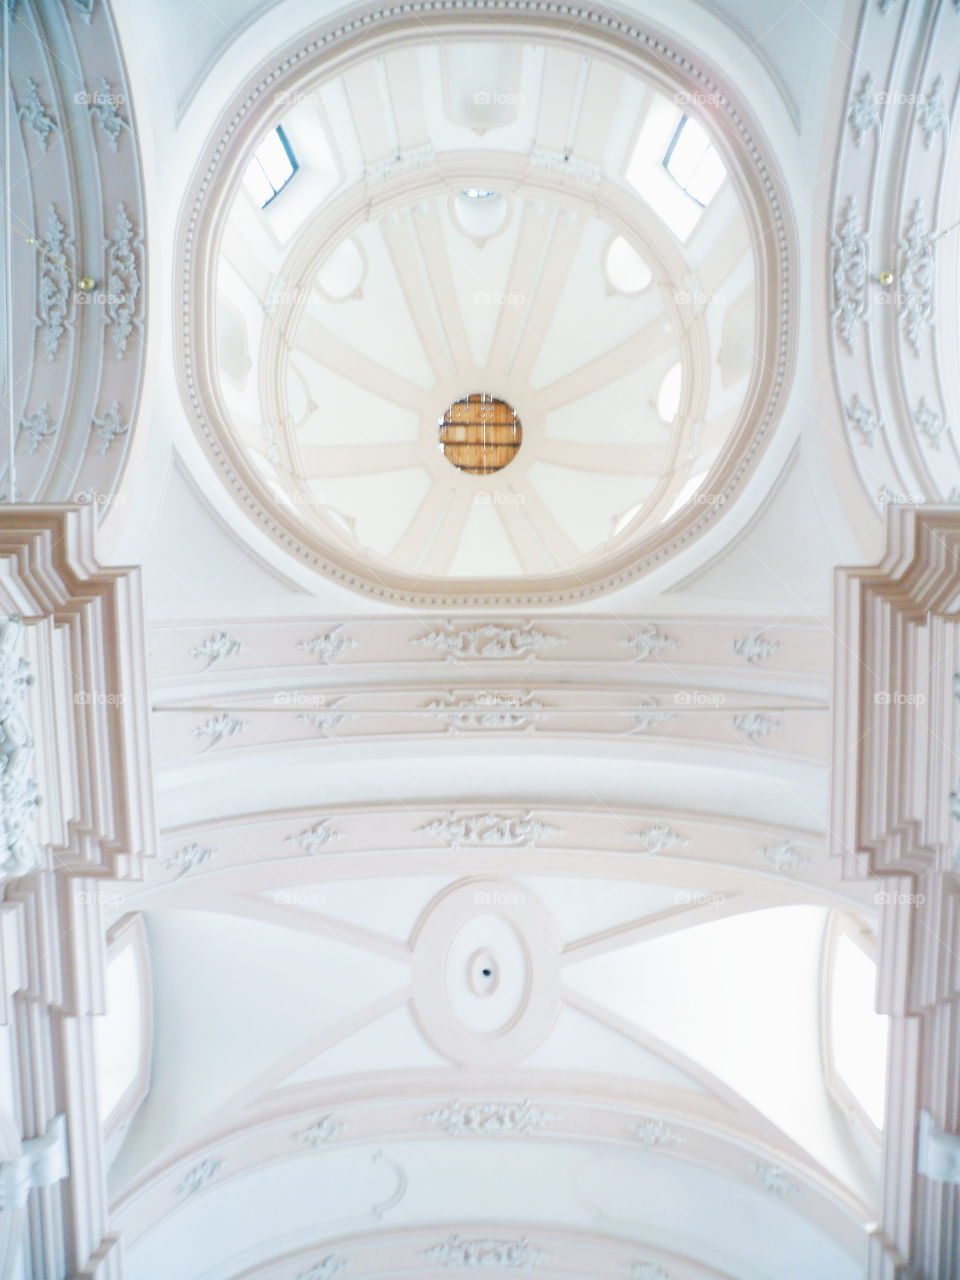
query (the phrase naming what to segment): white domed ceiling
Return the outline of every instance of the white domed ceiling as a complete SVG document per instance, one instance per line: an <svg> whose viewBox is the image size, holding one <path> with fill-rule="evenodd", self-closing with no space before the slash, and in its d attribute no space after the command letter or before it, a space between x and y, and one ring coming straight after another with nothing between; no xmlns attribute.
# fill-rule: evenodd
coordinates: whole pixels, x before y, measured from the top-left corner
<svg viewBox="0 0 960 1280"><path fill-rule="evenodd" d="M353 585L417 602L487 602L498 591L582 595L632 577L645 552L661 559L670 536L684 541L714 520L772 421L784 378L780 328L770 325L769 248L736 158L710 123L711 95L673 93L615 60L531 40L463 38L355 55L344 69L272 94L274 109L251 133L220 220L208 318L216 336L206 391L216 453L274 532ZM273 170L274 195L257 155Z"/></svg>

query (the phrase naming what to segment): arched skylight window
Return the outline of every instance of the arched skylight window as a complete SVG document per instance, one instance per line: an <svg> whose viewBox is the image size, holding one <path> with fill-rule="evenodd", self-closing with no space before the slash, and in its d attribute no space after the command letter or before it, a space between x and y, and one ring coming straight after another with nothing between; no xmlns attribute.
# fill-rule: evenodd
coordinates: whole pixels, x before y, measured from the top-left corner
<svg viewBox="0 0 960 1280"><path fill-rule="evenodd" d="M244 184L262 209L266 207L289 182L298 169L298 163L283 128L278 125L263 141L257 149L245 173Z"/></svg>
<svg viewBox="0 0 960 1280"><path fill-rule="evenodd" d="M683 115L664 156L663 165L682 189L701 206L707 206L718 191L726 176L726 171L717 151L711 142L705 130L692 118Z"/></svg>

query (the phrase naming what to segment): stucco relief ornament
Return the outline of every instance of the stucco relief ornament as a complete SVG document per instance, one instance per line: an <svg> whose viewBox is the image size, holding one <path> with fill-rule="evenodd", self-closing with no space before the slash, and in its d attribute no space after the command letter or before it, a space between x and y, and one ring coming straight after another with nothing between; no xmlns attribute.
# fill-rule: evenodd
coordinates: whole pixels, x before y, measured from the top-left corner
<svg viewBox="0 0 960 1280"><path fill-rule="evenodd" d="M810 865L811 861L810 857L801 852L796 844L790 841L762 847L758 850L758 855L766 860L779 871L800 869Z"/></svg>
<svg viewBox="0 0 960 1280"><path fill-rule="evenodd" d="M201 1162L189 1170L174 1190L174 1194L181 1198L186 1198L199 1192L214 1178L223 1166L224 1161L220 1159L208 1160Z"/></svg>
<svg viewBox="0 0 960 1280"><path fill-rule="evenodd" d="M452 693L426 704L427 709L436 711L439 719L446 723L450 731L465 730L533 730L545 705L528 693L509 691L481 691L474 694L457 696Z"/></svg>
<svg viewBox="0 0 960 1280"><path fill-rule="evenodd" d="M43 440L55 434L59 424L50 422L48 404L43 402L32 415L22 418L19 423L19 430L23 435L26 442L26 450L28 454L33 455L37 452Z"/></svg>
<svg viewBox="0 0 960 1280"><path fill-rule="evenodd" d="M319 1263L297 1274L297 1280L332 1280L346 1265L346 1259L339 1255L330 1254Z"/></svg>
<svg viewBox="0 0 960 1280"><path fill-rule="evenodd" d="M755 742L775 731L782 728L781 721L758 712L749 712L734 717L732 723L735 730L750 741Z"/></svg>
<svg viewBox="0 0 960 1280"><path fill-rule="evenodd" d="M883 423L878 414L864 403L860 396L856 394L845 410L848 420L860 433L865 445L872 447L874 443L874 437L878 431L883 430Z"/></svg>
<svg viewBox="0 0 960 1280"><path fill-rule="evenodd" d="M347 650L356 647L357 643L345 630L343 626L338 624L330 631L307 640L298 641L296 647L311 654L323 663L327 663L334 659Z"/></svg>
<svg viewBox="0 0 960 1280"><path fill-rule="evenodd" d="M206 665L204 669L208 670L224 658L238 654L248 647L228 631L223 630L212 634L201 643L190 649L190 655L197 658L206 659Z"/></svg>
<svg viewBox="0 0 960 1280"><path fill-rule="evenodd" d="M32 679L27 661L21 654L23 623L18 617L0 618L0 880L25 875L40 867L42 859L33 824L36 809L40 801L36 782L27 775L34 750L34 743L20 712L20 704Z"/></svg>
<svg viewBox="0 0 960 1280"><path fill-rule="evenodd" d="M561 829L554 825L535 819L529 811L522 815L502 815L494 813L457 814L449 812L416 829L434 835L449 847L456 848L467 846L510 847L533 845L540 836L558 834Z"/></svg>
<svg viewBox="0 0 960 1280"><path fill-rule="evenodd" d="M757 1163L754 1167L754 1172L765 1189L772 1195L778 1197L788 1197L798 1195L801 1188L791 1180L786 1170L777 1166L764 1163Z"/></svg>
<svg viewBox="0 0 960 1280"><path fill-rule="evenodd" d="M119 206L114 231L105 242L105 287L106 299L104 309L105 324L112 330L111 337L116 357L121 360L126 354L129 340L135 330L141 327L138 311L142 285L140 273L139 257L142 247L142 242L122 202Z"/></svg>
<svg viewBox="0 0 960 1280"><path fill-rule="evenodd" d="M662 633L656 624L650 623L639 626L633 635L627 637L621 642L633 651L636 660L641 661L658 654L665 649L678 647L679 641Z"/></svg>
<svg viewBox="0 0 960 1280"><path fill-rule="evenodd" d="M646 732L651 729L665 726L675 721L677 717L675 712L661 709L660 700L652 695L643 695L638 698L638 704L644 709L633 712L634 726L629 732L634 733Z"/></svg>
<svg viewBox="0 0 960 1280"><path fill-rule="evenodd" d="M39 251L39 267L37 287L37 312L36 325L39 329L41 342L47 360L52 361L58 356L61 340L71 326L71 267L70 254L73 244L54 204L50 203L47 210L47 233L45 237L33 237L33 244Z"/></svg>
<svg viewBox="0 0 960 1280"><path fill-rule="evenodd" d="M656 854L663 853L674 847L690 844L690 840L677 832L664 823L650 827L643 831L635 833L642 849L646 852Z"/></svg>
<svg viewBox="0 0 960 1280"><path fill-rule="evenodd" d="M949 424L943 416L932 409L928 403L925 397L921 396L914 414L914 420L919 431L925 437L934 449L939 449L941 436L950 430Z"/></svg>
<svg viewBox="0 0 960 1280"><path fill-rule="evenodd" d="M559 1120L557 1115L543 1111L526 1100L520 1102L469 1102L453 1101L434 1111L420 1117L423 1123L435 1125L449 1134L479 1133L484 1134L525 1134Z"/></svg>
<svg viewBox="0 0 960 1280"><path fill-rule="evenodd" d="M734 653L751 665L756 665L780 649L781 645L779 641L768 639L764 631L760 630L745 636L733 640L732 647Z"/></svg>
<svg viewBox="0 0 960 1280"><path fill-rule="evenodd" d="M95 5L95 0L73 0L74 6L86 23L91 23Z"/></svg>
<svg viewBox="0 0 960 1280"><path fill-rule="evenodd" d="M410 643L437 650L449 660L526 658L542 656L564 642L561 636L539 630L531 622L522 627L488 624L459 629L449 626L443 629L435 629L413 638Z"/></svg>
<svg viewBox="0 0 960 1280"><path fill-rule="evenodd" d="M124 96L114 90L106 78L101 78L98 89L92 93L87 93L86 97L91 113L96 117L107 136L113 151L117 152L122 131L131 129L129 123L121 114L117 107L124 101Z"/></svg>
<svg viewBox="0 0 960 1280"><path fill-rule="evenodd" d="M344 833L334 828L329 819L322 819L311 827L299 833L286 836L284 841L298 844L311 855L317 854L330 843L343 838Z"/></svg>
<svg viewBox="0 0 960 1280"><path fill-rule="evenodd" d="M678 1145L684 1140L661 1119L646 1119L635 1124L630 1130L637 1141L646 1146L654 1147Z"/></svg>
<svg viewBox="0 0 960 1280"><path fill-rule="evenodd" d="M837 334L851 355L855 353L857 324L865 318L867 309L867 246L855 200L849 196L837 233L832 237L833 251L833 315Z"/></svg>
<svg viewBox="0 0 960 1280"><path fill-rule="evenodd" d="M182 877L216 856L216 850L207 846L203 846L197 842L193 842L178 849L163 861L163 866L167 869L176 870L178 879Z"/></svg>
<svg viewBox="0 0 960 1280"><path fill-rule="evenodd" d="M117 401L113 401L107 410L99 417L92 417L92 428L96 430L97 436L95 451L99 456L106 456L115 440L129 431L129 425L126 421Z"/></svg>
<svg viewBox="0 0 960 1280"><path fill-rule="evenodd" d="M917 123L924 136L924 146L929 150L936 135L947 130L948 118L943 96L943 77L939 74L933 82L930 90L920 105L917 112Z"/></svg>
<svg viewBox="0 0 960 1280"><path fill-rule="evenodd" d="M868 72L864 77L859 90L851 99L847 115L847 119L853 133L855 145L859 147L867 134L881 125L881 119L874 93L874 76Z"/></svg>
<svg viewBox="0 0 960 1280"><path fill-rule="evenodd" d="M914 204L910 219L898 244L901 254L899 309L903 335L916 355L921 356L923 349L923 331L933 325L933 299L934 259L933 236L927 228L923 200L917 199Z"/></svg>
<svg viewBox="0 0 960 1280"><path fill-rule="evenodd" d="M425 1251L423 1255L450 1269L473 1269L530 1271L547 1261L551 1255L537 1248L524 1239L514 1241L490 1238L463 1239L455 1235Z"/></svg>
<svg viewBox="0 0 960 1280"><path fill-rule="evenodd" d="M634 1263L630 1269L630 1280L671 1280L669 1273L657 1264L649 1262Z"/></svg>
<svg viewBox="0 0 960 1280"><path fill-rule="evenodd" d="M227 712L222 712L210 717L200 725L193 729L194 736L201 737L208 737L210 741L205 749L209 749L215 747L228 738L236 735L249 726L249 722Z"/></svg>
<svg viewBox="0 0 960 1280"><path fill-rule="evenodd" d="M302 712L297 714L296 719L300 722L307 724L319 731L325 733L337 728L343 723L356 718L355 713L336 709L343 700L342 696L321 701L322 709L310 712Z"/></svg>
<svg viewBox="0 0 960 1280"><path fill-rule="evenodd" d="M345 1126L343 1122L336 1120L332 1114L327 1114L306 1128L298 1131L292 1135L294 1139L312 1148L318 1147L327 1143L344 1130Z"/></svg>
<svg viewBox="0 0 960 1280"><path fill-rule="evenodd" d="M27 92L17 112L18 118L25 121L39 139L42 149L46 151L51 133L59 129L58 121L49 112L40 98L38 84L29 76L26 81Z"/></svg>

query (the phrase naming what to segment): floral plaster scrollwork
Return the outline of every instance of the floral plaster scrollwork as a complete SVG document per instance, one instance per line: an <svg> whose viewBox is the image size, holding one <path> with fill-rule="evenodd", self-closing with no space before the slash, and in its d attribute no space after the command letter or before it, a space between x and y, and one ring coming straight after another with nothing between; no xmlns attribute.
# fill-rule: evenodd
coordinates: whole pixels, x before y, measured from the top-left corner
<svg viewBox="0 0 960 1280"><path fill-rule="evenodd" d="M732 647L735 654L751 665L756 665L780 649L780 641L768 639L766 633L761 630L736 639L732 642Z"/></svg>
<svg viewBox="0 0 960 1280"><path fill-rule="evenodd" d="M467 1239L454 1235L424 1251L424 1256L448 1269L475 1269L529 1271L547 1262L551 1255L533 1245L526 1239L510 1240L487 1237Z"/></svg>
<svg viewBox="0 0 960 1280"><path fill-rule="evenodd" d="M864 321L867 310L867 245L855 199L851 196L847 202L842 220L833 239L833 316L838 336L852 355L856 348L858 323Z"/></svg>
<svg viewBox="0 0 960 1280"><path fill-rule="evenodd" d="M434 1125L449 1134L477 1133L482 1134L527 1134L534 1130L557 1121L559 1117L552 1113L541 1110L525 1100L521 1102L469 1102L453 1101L421 1117L423 1123Z"/></svg>
<svg viewBox="0 0 960 1280"><path fill-rule="evenodd" d="M473 845L496 847L532 845L542 836L557 834L561 828L534 818L530 812L518 816L488 813L457 814L450 812L416 829L434 835L449 847L456 848Z"/></svg>
<svg viewBox="0 0 960 1280"><path fill-rule="evenodd" d="M32 242L38 250L37 314L36 323L39 330L41 343L47 360L52 361L58 356L62 339L72 325L71 281L73 241L52 202L47 208L47 232L45 237L34 237Z"/></svg>
<svg viewBox="0 0 960 1280"><path fill-rule="evenodd" d="M671 848L689 844L690 840L677 832L665 824L659 824L650 827L641 832L635 833L640 845L645 852L657 854L665 852Z"/></svg>
<svg viewBox="0 0 960 1280"><path fill-rule="evenodd" d="M451 731L466 730L532 730L545 706L531 694L508 691L481 691L475 694L459 696L450 694L426 704L428 709L436 711L439 719L445 721Z"/></svg>
<svg viewBox="0 0 960 1280"><path fill-rule="evenodd" d="M36 782L27 775L35 744L20 713L20 704L32 679L27 661L21 654L23 623L18 617L0 618L0 879L25 875L37 869L41 863L41 851L34 831L33 818L40 801Z"/></svg>
<svg viewBox="0 0 960 1280"><path fill-rule="evenodd" d="M37 137L43 150L46 151L51 134L59 129L58 122L45 105L40 96L39 85L29 76L26 81L27 91L17 113L19 119L24 120Z"/></svg>
<svg viewBox="0 0 960 1280"><path fill-rule="evenodd" d="M948 117L943 95L943 77L938 75L917 110L917 124L923 135L925 148L930 148L937 134L946 131L948 124Z"/></svg>
<svg viewBox="0 0 960 1280"><path fill-rule="evenodd" d="M214 633L189 651L192 657L206 659L206 671L224 658L238 654L245 650L247 646L229 632L224 630Z"/></svg>
<svg viewBox="0 0 960 1280"><path fill-rule="evenodd" d="M56 434L58 424L51 422L49 415L49 405L45 402L32 414L22 418L19 423L19 429L25 439L27 452L32 455L36 453L42 444L43 440Z"/></svg>
<svg viewBox="0 0 960 1280"><path fill-rule="evenodd" d="M800 869L810 865L811 858L802 852L794 842L784 842L779 844L764 846L758 850L758 854L779 871Z"/></svg>
<svg viewBox="0 0 960 1280"><path fill-rule="evenodd" d="M657 728L666 726L676 721L677 716L675 712L661 708L660 700L652 695L644 695L638 698L638 702L643 709L633 713L634 726L629 732L634 733L641 733Z"/></svg>
<svg viewBox="0 0 960 1280"><path fill-rule="evenodd" d="M529 623L522 627L488 624L459 629L435 629L413 638L412 643L433 649L453 660L522 658L543 656L562 643L562 636L542 631Z"/></svg>
<svg viewBox="0 0 960 1280"><path fill-rule="evenodd" d="M210 847L204 846L197 842L193 842L178 849L163 861L164 868L177 871L177 878L181 878L216 856L216 850Z"/></svg>
<svg viewBox="0 0 960 1280"><path fill-rule="evenodd" d="M347 1265L346 1259L339 1255L332 1254L327 1256L318 1263L297 1274L297 1280L330 1280L341 1272Z"/></svg>
<svg viewBox="0 0 960 1280"><path fill-rule="evenodd" d="M185 1199L198 1193L214 1179L223 1166L223 1159L208 1159L201 1162L189 1170L174 1189L174 1194L180 1198Z"/></svg>
<svg viewBox="0 0 960 1280"><path fill-rule="evenodd" d="M124 100L124 96L116 91L106 78L101 78L98 90L85 95L91 112L96 117L107 136L113 151L117 152L122 131L131 129L128 122L117 109Z"/></svg>
<svg viewBox="0 0 960 1280"><path fill-rule="evenodd" d="M344 1130L345 1126L344 1122L336 1120L333 1115L327 1114L304 1129L298 1131L293 1135L294 1139L309 1147L314 1148L324 1145Z"/></svg>
<svg viewBox="0 0 960 1280"><path fill-rule="evenodd" d="M734 717L732 721L733 728L745 738L752 742L756 742L782 727L781 722L774 718L758 712L749 712Z"/></svg>
<svg viewBox="0 0 960 1280"><path fill-rule="evenodd" d="M342 626L338 625L328 632L297 643L297 647L311 654L322 662L327 663L334 659L347 650L356 647L357 641L348 635Z"/></svg>
<svg viewBox="0 0 960 1280"><path fill-rule="evenodd" d="M329 819L323 819L309 828L299 833L286 836L286 841L298 844L310 854L317 854L330 843L343 838L344 832L334 829Z"/></svg>
<svg viewBox="0 0 960 1280"><path fill-rule="evenodd" d="M866 405L857 393L846 407L846 417L859 432L865 445L872 447L877 433L883 430L883 423L877 412Z"/></svg>
<svg viewBox="0 0 960 1280"><path fill-rule="evenodd" d="M111 337L116 357L120 360L126 355L130 338L141 325L139 314L142 285L140 264L141 240L123 203L118 208L114 230L105 241L105 267L106 299L104 308L106 324L111 331Z"/></svg>
<svg viewBox="0 0 960 1280"><path fill-rule="evenodd" d="M671 1280L669 1273L657 1264L649 1262L633 1263L630 1269L630 1280Z"/></svg>
<svg viewBox="0 0 960 1280"><path fill-rule="evenodd" d="M212 716L193 729L194 736L210 739L206 749L217 746L227 738L235 736L249 726L249 722L226 711Z"/></svg>
<svg viewBox="0 0 960 1280"><path fill-rule="evenodd" d="M97 433L95 451L100 456L106 455L117 438L127 433L129 429L129 424L125 419L117 401L113 401L106 411L100 416L95 416L92 420L92 426Z"/></svg>
<svg viewBox="0 0 960 1280"><path fill-rule="evenodd" d="M924 331L933 325L934 238L928 227L922 200L916 199L909 220L898 243L901 254L899 312L904 336L916 355L922 355Z"/></svg>
<svg viewBox="0 0 960 1280"><path fill-rule="evenodd" d="M638 627L633 635L626 638L623 643L633 651L636 660L641 661L658 654L667 649L674 648L680 643L676 639L662 633L656 624L650 623Z"/></svg>
<svg viewBox="0 0 960 1280"><path fill-rule="evenodd" d="M874 77L868 72L862 80L859 91L852 97L848 110L847 119L854 136L855 145L859 147L867 133L880 128L881 119L874 92Z"/></svg>
<svg viewBox="0 0 960 1280"><path fill-rule="evenodd" d="M631 1131L636 1140L645 1146L658 1147L678 1145L682 1142L681 1137L661 1119L647 1119L637 1123L632 1127Z"/></svg>
<svg viewBox="0 0 960 1280"><path fill-rule="evenodd" d="M925 397L921 396L914 414L914 421L920 433L935 450L940 448L940 438L944 433L949 432L949 425L942 414L936 412L928 403Z"/></svg>
<svg viewBox="0 0 960 1280"><path fill-rule="evenodd" d="M791 1197L799 1194L800 1188L789 1176L786 1170L777 1166L761 1162L754 1165L754 1172L764 1189L774 1196L781 1198Z"/></svg>

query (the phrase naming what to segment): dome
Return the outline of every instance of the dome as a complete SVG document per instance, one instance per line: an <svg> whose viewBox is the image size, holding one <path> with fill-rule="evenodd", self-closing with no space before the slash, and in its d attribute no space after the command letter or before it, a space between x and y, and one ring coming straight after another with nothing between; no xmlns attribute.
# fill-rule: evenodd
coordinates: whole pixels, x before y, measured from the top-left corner
<svg viewBox="0 0 960 1280"><path fill-rule="evenodd" d="M723 94L691 93L620 49L573 45L512 24L508 31L380 48L372 39L341 59L323 58L268 94L270 104L232 147L234 168L209 219L209 270L188 286L219 340L208 361L196 351L200 385L193 397L197 423L250 511L315 566L361 590L418 604L572 599L619 585L711 525L738 485L777 411L787 353L767 308L787 304L769 286L775 239L759 234L755 177L717 119ZM452 465L449 413L471 402L504 405L514 433L496 464Z"/></svg>

